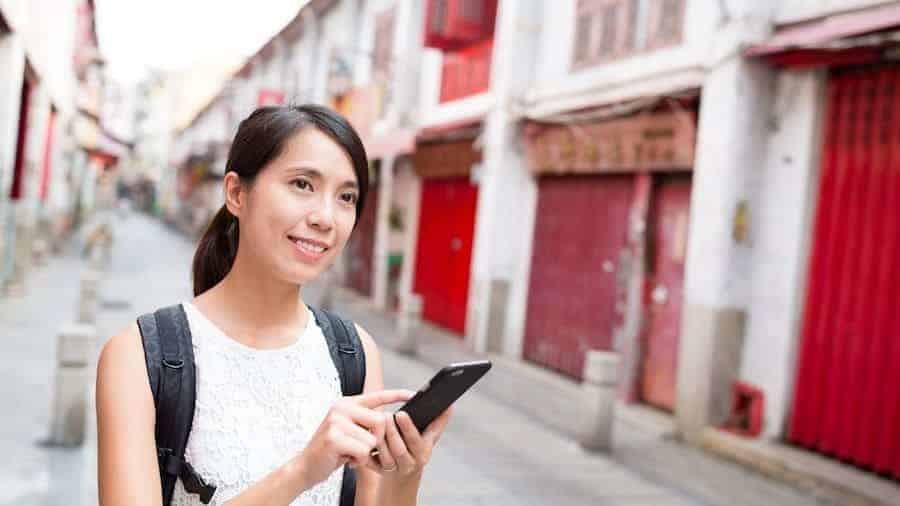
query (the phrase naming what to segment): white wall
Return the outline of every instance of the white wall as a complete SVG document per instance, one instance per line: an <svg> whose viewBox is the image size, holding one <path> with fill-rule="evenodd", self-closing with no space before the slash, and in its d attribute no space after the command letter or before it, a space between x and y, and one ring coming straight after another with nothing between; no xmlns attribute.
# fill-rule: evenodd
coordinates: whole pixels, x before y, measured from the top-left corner
<svg viewBox="0 0 900 506"><path fill-rule="evenodd" d="M796 372L796 354L800 331L799 321L803 311L808 251L815 206L820 145L819 127L822 121L825 75L814 71L800 72L784 71L778 76L772 109L769 113L772 125L759 183L759 192L751 213L753 252L747 326L740 372L741 379L761 388L765 393L765 437L777 437L782 434L790 404L794 376Z"/></svg>
<svg viewBox="0 0 900 506"><path fill-rule="evenodd" d="M73 110L76 84L73 60L78 0L0 0L0 6L17 37L22 39L30 61L55 105L64 110Z"/></svg>
<svg viewBox="0 0 900 506"><path fill-rule="evenodd" d="M12 35L8 35L0 38L0 68L4 68L4 79L0 80L0 196L0 203L5 202L11 182L15 157L21 90L24 77L25 57L24 49L21 39Z"/></svg>
<svg viewBox="0 0 900 506"><path fill-rule="evenodd" d="M574 41L575 0L543 2L544 14L542 21L543 32L538 49L538 68L536 82L528 97L529 106L539 105L543 101L560 101L559 107L539 108L538 114L552 114L565 107L577 108L586 106L570 100L575 96L594 90L615 87L621 87L618 93L605 97L606 101L626 100L640 96L661 94L699 85L702 77L678 76L679 72L702 69L708 61L710 50L710 37L722 20L718 2L706 0L686 0L682 41L680 45L648 52L637 52L632 56L573 71L571 66ZM670 76L651 89L647 89L645 81L652 76ZM588 98L587 102L596 101L596 98Z"/></svg>

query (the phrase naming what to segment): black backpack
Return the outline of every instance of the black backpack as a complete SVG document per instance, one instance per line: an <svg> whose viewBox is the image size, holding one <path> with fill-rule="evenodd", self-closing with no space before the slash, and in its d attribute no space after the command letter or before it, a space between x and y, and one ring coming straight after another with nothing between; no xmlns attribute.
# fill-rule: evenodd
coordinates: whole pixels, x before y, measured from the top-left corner
<svg viewBox="0 0 900 506"><path fill-rule="evenodd" d="M187 492L199 494L202 503L209 504L216 489L214 484L207 484L184 458L184 454L193 420L196 391L196 374L190 329L182 305L175 305L138 317L138 325L141 333L147 368L156 411L155 435L164 506L170 505L176 481L180 477ZM343 396L362 394L365 375L365 356L355 325L327 311L311 308L317 323L325 336L330 353L340 377ZM345 465L340 500L340 506L353 506L356 486L356 471Z"/></svg>

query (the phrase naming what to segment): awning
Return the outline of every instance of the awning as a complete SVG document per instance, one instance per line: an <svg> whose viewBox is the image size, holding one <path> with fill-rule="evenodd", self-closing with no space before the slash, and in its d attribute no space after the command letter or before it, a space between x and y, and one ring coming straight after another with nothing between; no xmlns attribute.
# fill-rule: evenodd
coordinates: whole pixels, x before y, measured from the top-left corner
<svg viewBox="0 0 900 506"><path fill-rule="evenodd" d="M469 117L446 123L427 127L420 129L416 137L417 142L429 142L447 140L452 140L462 138L475 138L480 133L483 116L479 115L475 117Z"/></svg>
<svg viewBox="0 0 900 506"><path fill-rule="evenodd" d="M900 4L890 4L847 13L839 14L778 28L773 36L765 43L752 47L745 51L746 56L776 56L787 53L793 53L816 59L826 53L837 56L839 60L847 60L851 63L858 59L870 57L877 48L871 46L865 47L849 47L838 43L844 39L881 32L900 26Z"/></svg>

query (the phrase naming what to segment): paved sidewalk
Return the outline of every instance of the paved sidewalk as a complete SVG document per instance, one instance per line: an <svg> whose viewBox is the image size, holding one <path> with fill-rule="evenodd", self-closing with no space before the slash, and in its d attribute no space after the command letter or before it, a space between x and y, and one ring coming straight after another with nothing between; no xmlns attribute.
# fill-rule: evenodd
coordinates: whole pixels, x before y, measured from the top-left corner
<svg viewBox="0 0 900 506"><path fill-rule="evenodd" d="M680 486L659 484L614 459L582 452L574 443L518 411L475 390L461 400L453 420L428 469L421 493L421 505L594 505L629 506L709 504L680 491ZM0 330L3 336L0 369L0 391L9 410L0 421L0 449L7 458L0 461L0 505L96 505L96 444L92 402L89 406L88 439L82 448L70 450L49 449L36 444L47 435L54 369L56 328L75 314L81 263L76 254L78 244L72 244L62 256L51 259L49 265L31 272L24 297L0 300ZM190 298L189 271L194 245L179 234L143 216L135 215L114 223L116 238L113 261L100 287L101 310L98 320L98 350L106 338L132 321L137 314ZM382 345L387 385L417 388L436 370L433 366L395 354ZM368 327L381 340L390 336L390 328ZM304 297L316 304L317 290L311 286ZM347 305L347 313L354 317L355 305Z"/></svg>
<svg viewBox="0 0 900 506"><path fill-rule="evenodd" d="M813 506L840 505L836 501L825 496L815 497L782 483L776 482L754 471L651 431L625 416L616 418L614 430L615 443L611 458L616 465L631 470L652 481L684 492L709 503L731 506ZM416 360L428 363L433 369L447 363L485 358L494 359L496 369L480 384L481 390L497 404L514 404L520 408L523 403L537 403L558 417L578 417L577 397L570 396L571 387L567 386L565 399L550 398L561 394L552 387L560 379L548 379L541 369L496 356L477 354L469 351L460 339L438 327L425 323L418 332L419 350ZM360 323L378 340L396 334L396 322L392 315L375 309L368 300L347 289L338 289L335 305L342 313ZM539 421L532 418L532 422L550 432L559 433L558 427L568 425L564 422L551 427L545 421L554 417L544 417ZM514 403L508 399L519 397Z"/></svg>

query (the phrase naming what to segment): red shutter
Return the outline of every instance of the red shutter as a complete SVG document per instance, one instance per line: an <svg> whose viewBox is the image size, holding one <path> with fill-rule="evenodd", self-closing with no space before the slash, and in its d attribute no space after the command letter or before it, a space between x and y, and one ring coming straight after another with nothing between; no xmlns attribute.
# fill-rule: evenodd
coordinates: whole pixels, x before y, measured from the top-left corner
<svg viewBox="0 0 900 506"><path fill-rule="evenodd" d="M900 386L900 320L895 315L897 298L900 294L900 265L896 261L900 248L897 230L900 225L900 129L894 120L900 113L900 69L872 67L834 75L829 88L818 204L809 270L807 296L789 436L791 442L877 472L900 478L900 402L896 401Z"/></svg>

